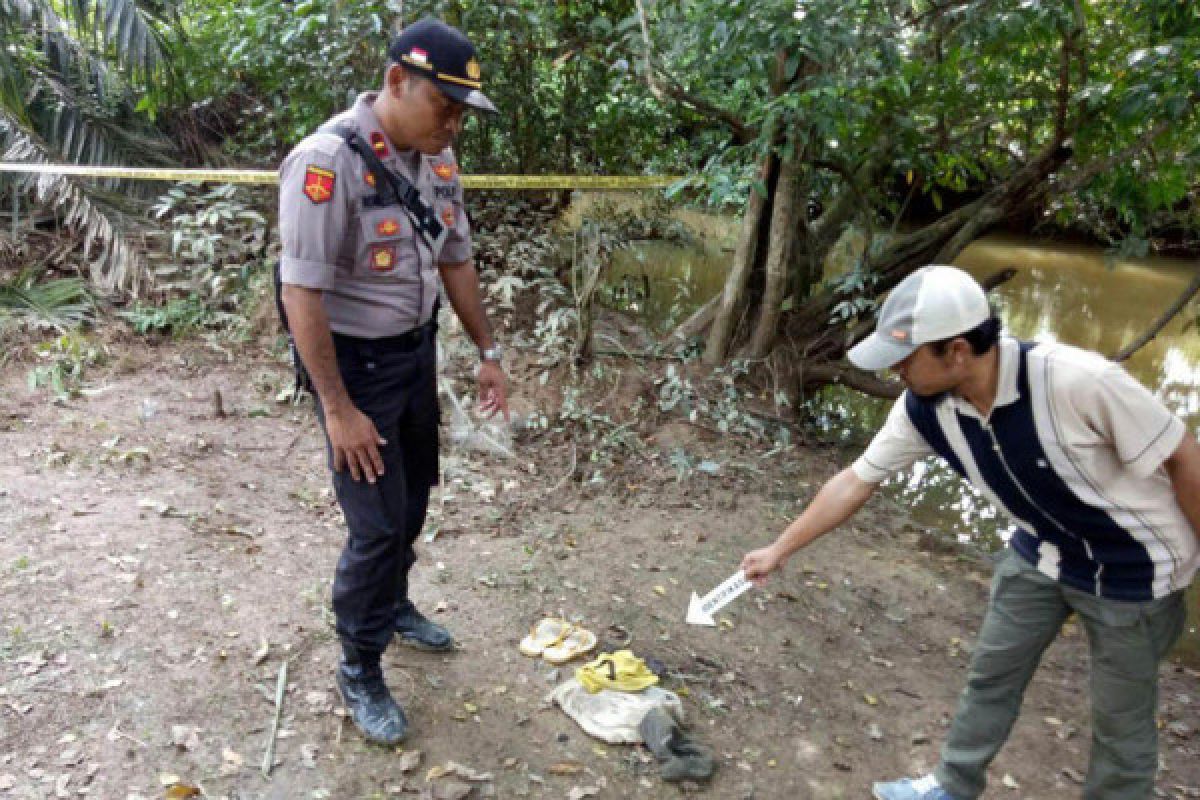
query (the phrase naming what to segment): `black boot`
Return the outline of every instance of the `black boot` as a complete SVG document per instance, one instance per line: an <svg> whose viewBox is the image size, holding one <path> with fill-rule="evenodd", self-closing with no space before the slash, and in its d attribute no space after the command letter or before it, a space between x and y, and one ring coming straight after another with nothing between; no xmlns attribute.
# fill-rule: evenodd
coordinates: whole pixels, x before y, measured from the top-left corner
<svg viewBox="0 0 1200 800"><path fill-rule="evenodd" d="M380 653L359 650L349 645L343 645L343 658L337 673L337 684L347 710L356 726L369 742L393 747L404 739L407 728L407 722L403 711L392 697L384 682L380 661Z"/></svg>
<svg viewBox="0 0 1200 800"><path fill-rule="evenodd" d="M412 602L407 600L399 605L395 623L396 632L402 642L422 650L435 651L448 651L454 648L454 639L446 628L430 621L416 609Z"/></svg>

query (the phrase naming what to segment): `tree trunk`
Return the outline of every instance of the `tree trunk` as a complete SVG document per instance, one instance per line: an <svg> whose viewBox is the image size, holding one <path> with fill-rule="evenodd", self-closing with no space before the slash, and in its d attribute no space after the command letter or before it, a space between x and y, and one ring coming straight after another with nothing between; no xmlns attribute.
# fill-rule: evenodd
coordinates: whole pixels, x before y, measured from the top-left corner
<svg viewBox="0 0 1200 800"><path fill-rule="evenodd" d="M755 189L750 192L732 265L724 286L703 359L704 364L715 367L723 363L728 353L748 280L757 260L759 239L770 190L770 181L775 155L769 154L764 156L759 172L759 178L767 187L767 196Z"/></svg>
<svg viewBox="0 0 1200 800"><path fill-rule="evenodd" d="M788 272L796 242L798 227L796 223L797 178L800 164L797 158L793 157L782 162L772 204L769 231L769 242L765 265L766 282L756 328L746 351L747 358L756 359L764 357L774 342L784 299L786 294Z"/></svg>

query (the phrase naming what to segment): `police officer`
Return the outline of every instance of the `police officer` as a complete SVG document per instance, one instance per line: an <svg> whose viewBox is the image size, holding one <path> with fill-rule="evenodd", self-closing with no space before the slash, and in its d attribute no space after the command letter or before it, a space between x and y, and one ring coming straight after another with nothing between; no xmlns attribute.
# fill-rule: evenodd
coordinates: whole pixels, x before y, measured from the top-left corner
<svg viewBox="0 0 1200 800"><path fill-rule="evenodd" d="M505 378L482 304L453 144L468 108L495 113L495 107L482 91L480 67L473 46L460 31L432 18L408 26L390 45L382 90L361 95L356 103L300 143L285 159L280 169L281 295L290 331L317 398L317 413L326 435L335 491L347 523L348 537L336 569L332 598L343 655L336 678L349 714L368 740L390 746L404 739L408 721L384 683L379 659L393 636L422 649L447 650L454 645L448 630L425 619L408 596L408 573L416 559L413 544L423 526L430 489L439 477L434 324L440 285L480 353L477 380L482 413L507 412ZM350 133L369 146L382 165L409 180L443 229L437 237L406 204L381 205L379 181L364 156L350 147Z"/></svg>

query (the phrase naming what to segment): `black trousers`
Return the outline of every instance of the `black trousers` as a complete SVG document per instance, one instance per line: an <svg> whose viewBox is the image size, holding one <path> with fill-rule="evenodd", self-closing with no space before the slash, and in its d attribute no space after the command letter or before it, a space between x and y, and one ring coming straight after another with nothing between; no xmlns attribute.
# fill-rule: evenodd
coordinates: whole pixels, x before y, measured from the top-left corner
<svg viewBox="0 0 1200 800"><path fill-rule="evenodd" d="M381 448L385 471L374 483L353 479L348 469L333 473L333 486L347 525L348 536L336 569L332 591L337 633L342 642L363 651L382 652L392 639L397 610L408 598L408 573L417 559L414 544L424 525L431 487L438 482L438 405L436 389L436 358L434 336L431 328L412 349L387 342L335 336L337 364L353 404L371 419L386 443ZM318 398L318 418L324 426L324 415ZM332 450L326 442L332 471Z"/></svg>

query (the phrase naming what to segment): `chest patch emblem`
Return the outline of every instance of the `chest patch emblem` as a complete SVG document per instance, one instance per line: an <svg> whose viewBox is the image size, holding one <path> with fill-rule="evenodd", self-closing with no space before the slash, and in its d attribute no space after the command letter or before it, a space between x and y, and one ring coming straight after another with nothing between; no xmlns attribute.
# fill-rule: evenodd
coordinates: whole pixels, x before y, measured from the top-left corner
<svg viewBox="0 0 1200 800"><path fill-rule="evenodd" d="M393 236L400 231L400 227L398 221L393 218L387 218L376 223L375 230L376 234L380 236Z"/></svg>
<svg viewBox="0 0 1200 800"><path fill-rule="evenodd" d="M457 173L456 165L451 163L437 162L432 168L436 176L443 180L451 180Z"/></svg>
<svg viewBox="0 0 1200 800"><path fill-rule="evenodd" d="M396 261L396 253L394 245L386 245L379 244L371 246L369 255L370 267L374 272L387 272L394 268Z"/></svg>
<svg viewBox="0 0 1200 800"><path fill-rule="evenodd" d="M372 187L375 187L376 183L375 176L369 172L364 173L364 179L367 184Z"/></svg>
<svg viewBox="0 0 1200 800"><path fill-rule="evenodd" d="M443 209L441 216L443 222L447 227L451 228L455 227L456 221L456 210L454 206L450 205Z"/></svg>
<svg viewBox="0 0 1200 800"><path fill-rule="evenodd" d="M376 154L382 158L388 156L388 146L382 133L378 131L370 132L369 137L372 147Z"/></svg>
<svg viewBox="0 0 1200 800"><path fill-rule="evenodd" d="M319 205L329 201L332 197L336 180L336 174L332 171L309 165L307 166L302 192L314 205Z"/></svg>

